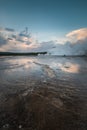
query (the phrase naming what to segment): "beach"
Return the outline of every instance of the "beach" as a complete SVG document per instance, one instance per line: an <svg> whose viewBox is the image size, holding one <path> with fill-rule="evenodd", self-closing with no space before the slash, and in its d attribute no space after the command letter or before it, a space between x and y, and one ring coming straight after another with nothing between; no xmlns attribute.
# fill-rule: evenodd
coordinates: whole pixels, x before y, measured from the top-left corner
<svg viewBox="0 0 87 130"><path fill-rule="evenodd" d="M1 56L0 59L0 129L6 128L7 129L11 130L15 129L32 130L86 130L87 128L87 57L68 57L48 56L41 55L39 56Z"/></svg>

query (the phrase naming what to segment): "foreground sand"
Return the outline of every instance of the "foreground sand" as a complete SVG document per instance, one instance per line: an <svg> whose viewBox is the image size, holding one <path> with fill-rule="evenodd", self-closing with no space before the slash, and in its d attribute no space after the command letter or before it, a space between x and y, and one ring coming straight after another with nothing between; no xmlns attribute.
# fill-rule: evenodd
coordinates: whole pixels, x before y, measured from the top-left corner
<svg viewBox="0 0 87 130"><path fill-rule="evenodd" d="M82 69L82 71L76 74L68 74L63 72L62 77L58 77L57 73L61 74L62 73L59 69L58 71L54 69L47 64L45 65L39 62L33 61L34 65L42 67L37 69L39 69L38 76L35 75L37 75L36 70L32 73L29 71L27 76L28 66L26 71L24 65L21 71L20 68L23 64L23 63L17 68L17 64L14 64L16 68L15 67L5 70L5 68L0 70L1 74L2 72L0 83L0 129L17 130L17 129L28 130L86 130L87 128L87 85L86 83L87 71ZM84 71L84 79L81 79L83 78L78 76L82 75ZM27 64L30 68L30 58ZM23 73L23 76L18 75L19 72ZM66 67L64 68L69 70L69 66L64 66ZM13 68L16 70L16 75L15 77L15 72ZM3 64L7 64L4 62L3 60ZM41 71L40 69L42 69L42 73ZM56 62L55 59L54 62ZM9 72L10 69L10 74ZM14 75L13 77L11 76Z"/></svg>

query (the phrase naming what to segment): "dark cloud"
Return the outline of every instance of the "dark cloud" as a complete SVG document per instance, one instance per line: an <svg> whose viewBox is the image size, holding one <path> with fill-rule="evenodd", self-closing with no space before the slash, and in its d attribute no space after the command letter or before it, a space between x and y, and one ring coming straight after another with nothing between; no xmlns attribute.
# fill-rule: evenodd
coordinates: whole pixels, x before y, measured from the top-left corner
<svg viewBox="0 0 87 130"><path fill-rule="evenodd" d="M28 28L26 26L25 30L21 31L19 34L20 37L26 37L30 38L31 36L32 35L28 33Z"/></svg>
<svg viewBox="0 0 87 130"><path fill-rule="evenodd" d="M22 42L23 44L24 40L19 37L20 38L16 38L16 41Z"/></svg>
<svg viewBox="0 0 87 130"><path fill-rule="evenodd" d="M31 39L31 35L32 34L28 33L28 28L26 26L25 30L21 31L20 33L16 35L12 35L13 38L17 41L24 43L24 42L28 45L32 43L32 42L29 41L30 37Z"/></svg>
<svg viewBox="0 0 87 130"><path fill-rule="evenodd" d="M8 40L4 38L4 37L0 35L0 47L7 44L8 42Z"/></svg>
<svg viewBox="0 0 87 130"><path fill-rule="evenodd" d="M5 30L10 32L14 32L15 30L11 28L5 28Z"/></svg>
<svg viewBox="0 0 87 130"><path fill-rule="evenodd" d="M10 41L14 39L11 38L6 39Z"/></svg>
<svg viewBox="0 0 87 130"><path fill-rule="evenodd" d="M16 35L12 34L11 37L15 39L16 39Z"/></svg>
<svg viewBox="0 0 87 130"><path fill-rule="evenodd" d="M21 32L19 35L21 37L28 37L30 36Z"/></svg>
<svg viewBox="0 0 87 130"><path fill-rule="evenodd" d="M31 41L27 41L26 44L27 45L29 45L33 43Z"/></svg>

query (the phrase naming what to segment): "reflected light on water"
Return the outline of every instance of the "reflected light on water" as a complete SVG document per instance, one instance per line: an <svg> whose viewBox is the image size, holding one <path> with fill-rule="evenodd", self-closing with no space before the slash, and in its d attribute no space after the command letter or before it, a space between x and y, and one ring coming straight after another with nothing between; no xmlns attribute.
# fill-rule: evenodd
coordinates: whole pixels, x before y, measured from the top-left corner
<svg viewBox="0 0 87 130"><path fill-rule="evenodd" d="M67 63L64 65L59 63L58 65L62 71L70 73L78 73L79 71L79 66L80 65L71 63Z"/></svg>
<svg viewBox="0 0 87 130"><path fill-rule="evenodd" d="M46 60L42 60L42 58L30 57L16 57L18 58L13 58L5 60L6 64L7 64L7 68L10 69L14 69L11 71L15 70L14 71L18 69L18 70L22 71L20 70L24 71L23 69L31 70L31 69L35 71L37 70L37 69L42 69L37 67L40 67L45 68L45 71L50 73L51 70L52 73L55 72L55 68L67 73L79 73L81 65L80 67L80 64L72 62L58 61L54 60L56 61L50 60L52 61L45 59ZM41 71L39 70L38 70L38 72ZM43 69L42 70L43 72Z"/></svg>
<svg viewBox="0 0 87 130"><path fill-rule="evenodd" d="M33 62L36 62L36 59L32 58L22 58L20 59L13 59L15 60L12 59L8 60L8 63L13 66L17 67L18 66L24 66L24 68L30 68L34 66Z"/></svg>

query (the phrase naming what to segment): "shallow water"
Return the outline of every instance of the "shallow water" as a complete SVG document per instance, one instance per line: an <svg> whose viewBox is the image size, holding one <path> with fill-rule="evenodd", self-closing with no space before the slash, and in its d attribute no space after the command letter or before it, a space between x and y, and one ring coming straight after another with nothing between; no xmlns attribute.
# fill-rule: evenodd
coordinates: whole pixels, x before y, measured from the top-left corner
<svg viewBox="0 0 87 130"><path fill-rule="evenodd" d="M21 127L22 128L32 130L86 130L87 128L87 74L87 58L73 57L68 57L46 56L39 56L35 57L23 56L17 56L11 57L13 56L10 56L6 57L0 57L0 128L5 128L5 127L9 129L16 128L16 129Z"/></svg>

